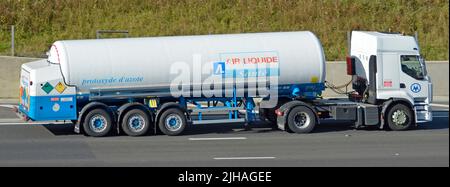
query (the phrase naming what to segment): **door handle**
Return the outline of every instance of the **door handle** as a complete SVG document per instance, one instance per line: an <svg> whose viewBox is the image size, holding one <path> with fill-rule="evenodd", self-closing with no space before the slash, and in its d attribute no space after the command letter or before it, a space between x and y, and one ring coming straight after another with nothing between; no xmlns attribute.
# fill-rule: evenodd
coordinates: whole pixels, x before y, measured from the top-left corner
<svg viewBox="0 0 450 187"><path fill-rule="evenodd" d="M406 88L406 85L404 83L400 83L400 88Z"/></svg>

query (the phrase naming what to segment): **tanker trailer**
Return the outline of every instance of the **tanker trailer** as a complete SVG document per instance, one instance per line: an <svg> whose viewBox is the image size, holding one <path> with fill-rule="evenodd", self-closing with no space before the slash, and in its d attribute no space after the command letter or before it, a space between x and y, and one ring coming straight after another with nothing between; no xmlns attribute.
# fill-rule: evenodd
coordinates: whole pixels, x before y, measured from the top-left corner
<svg viewBox="0 0 450 187"><path fill-rule="evenodd" d="M310 132L318 121L330 112L317 109L337 104L320 101L321 92L325 89L325 61L323 49L317 37L312 32L279 32L272 33L232 34L218 35L135 38L88 40L68 40L55 42L50 48L47 59L24 64L21 71L19 111L29 120L71 120L75 125L75 131L92 136L104 136L121 131L131 136L140 136L146 134L151 130L156 133L158 129L164 134L175 135L182 133L188 123L193 125L217 123L244 123L248 125L259 120L256 116L258 107L260 118L288 131L303 133ZM283 121L286 112L279 109L303 106L295 119L309 125L297 125L295 121L290 125ZM262 98L261 106L257 107L253 98ZM204 113L221 113L220 117L212 117Z"/></svg>

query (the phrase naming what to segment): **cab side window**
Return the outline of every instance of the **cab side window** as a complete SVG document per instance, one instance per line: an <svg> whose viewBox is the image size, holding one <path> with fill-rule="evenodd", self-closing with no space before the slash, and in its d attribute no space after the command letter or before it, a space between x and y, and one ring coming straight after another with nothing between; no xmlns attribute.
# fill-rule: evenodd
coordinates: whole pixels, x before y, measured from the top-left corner
<svg viewBox="0 0 450 187"><path fill-rule="evenodd" d="M422 66L420 62L419 56L413 55L402 55L401 58L401 68L403 72L412 77L419 80L424 79L424 74Z"/></svg>

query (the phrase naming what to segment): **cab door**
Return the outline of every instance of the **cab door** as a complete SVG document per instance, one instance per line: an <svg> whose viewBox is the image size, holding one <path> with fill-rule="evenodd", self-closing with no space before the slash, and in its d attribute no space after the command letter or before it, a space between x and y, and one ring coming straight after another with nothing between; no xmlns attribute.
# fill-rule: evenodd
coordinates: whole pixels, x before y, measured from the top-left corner
<svg viewBox="0 0 450 187"><path fill-rule="evenodd" d="M381 71L379 74L378 81L378 90L383 91L398 91L400 88L400 69L398 55L397 53L382 53L381 56L381 61L383 61L379 64L382 64Z"/></svg>
<svg viewBox="0 0 450 187"><path fill-rule="evenodd" d="M378 59L377 68L376 89L376 98L380 100L386 100L394 98L403 98L413 103L412 98L403 92L401 90L401 83L399 55L398 53L390 52L383 52L378 54Z"/></svg>
<svg viewBox="0 0 450 187"><path fill-rule="evenodd" d="M423 62L421 60L419 55L413 54L401 54L399 56L401 68L400 79L401 80L400 85L401 90L407 93L417 100L427 100L429 91L428 79Z"/></svg>

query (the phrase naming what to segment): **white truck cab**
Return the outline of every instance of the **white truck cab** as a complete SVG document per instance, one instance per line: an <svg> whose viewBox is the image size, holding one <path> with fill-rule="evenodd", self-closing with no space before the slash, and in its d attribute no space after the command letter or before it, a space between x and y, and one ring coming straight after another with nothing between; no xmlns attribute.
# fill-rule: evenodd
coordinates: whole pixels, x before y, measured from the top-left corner
<svg viewBox="0 0 450 187"><path fill-rule="evenodd" d="M395 33L367 32L357 31L353 31L351 37L351 47L350 54L354 61L355 72L354 73L354 89L365 95L368 103L375 104L379 104L393 102L401 102L408 106L415 115L414 118L416 123L428 122L432 120L432 115L430 105L432 98L432 86L431 79L427 74L425 62L420 53L420 49L416 38ZM394 120L402 121L405 115L400 112L393 115Z"/></svg>

